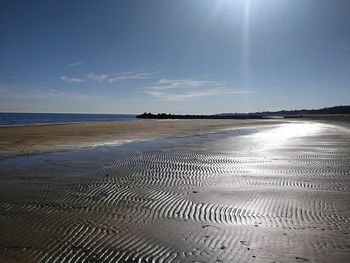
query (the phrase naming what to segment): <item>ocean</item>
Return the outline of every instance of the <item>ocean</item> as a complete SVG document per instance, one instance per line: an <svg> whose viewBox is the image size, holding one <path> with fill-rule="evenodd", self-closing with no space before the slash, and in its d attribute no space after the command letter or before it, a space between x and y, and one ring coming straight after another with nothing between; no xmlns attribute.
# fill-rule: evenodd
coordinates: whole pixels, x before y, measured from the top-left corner
<svg viewBox="0 0 350 263"><path fill-rule="evenodd" d="M97 121L121 121L136 120L136 115L132 114L77 114L55 113L0 113L0 126L19 125L34 125L47 124L70 123L82 122Z"/></svg>

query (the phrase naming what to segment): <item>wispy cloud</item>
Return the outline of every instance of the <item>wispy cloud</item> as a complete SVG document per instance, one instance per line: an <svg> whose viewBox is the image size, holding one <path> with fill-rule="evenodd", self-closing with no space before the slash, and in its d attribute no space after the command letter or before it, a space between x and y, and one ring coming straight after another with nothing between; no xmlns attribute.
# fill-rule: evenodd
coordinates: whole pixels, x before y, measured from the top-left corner
<svg viewBox="0 0 350 263"><path fill-rule="evenodd" d="M99 93L93 93L81 92L73 90L67 90L57 89L45 87L27 87L13 86L5 87L0 82L0 99L23 98L35 98L40 99L44 98L71 99L101 99L106 98Z"/></svg>
<svg viewBox="0 0 350 263"><path fill-rule="evenodd" d="M90 73L88 74L87 74L86 78L89 80L99 82L104 82L104 81L109 79L109 76L106 74L100 74Z"/></svg>
<svg viewBox="0 0 350 263"><path fill-rule="evenodd" d="M254 93L253 91L247 90L243 90L233 89L228 87L227 83L220 81L205 80L193 79L160 79L155 85L145 88L144 91L147 94L165 101L176 101L188 99L198 97L209 96L213 96L235 94L239 94Z"/></svg>
<svg viewBox="0 0 350 263"><path fill-rule="evenodd" d="M73 77L62 76L59 78L63 81L70 83L78 83L85 82L86 80L81 78Z"/></svg>
<svg viewBox="0 0 350 263"><path fill-rule="evenodd" d="M188 79L178 79L176 80L172 79L173 80L168 79L160 79L156 85L151 88L155 89L164 90L168 89L189 88L196 88L206 86L217 87L221 87L225 86L225 82L213 81L206 80Z"/></svg>
<svg viewBox="0 0 350 263"><path fill-rule="evenodd" d="M78 66L87 62L86 60L80 60L82 61L78 61L70 63L67 65L71 67Z"/></svg>
<svg viewBox="0 0 350 263"><path fill-rule="evenodd" d="M211 96L225 95L234 94L240 94L255 93L252 91L239 90L217 89L207 89L205 90L191 91L175 93L171 93L164 91L150 90L146 91L146 93L154 97L167 101L176 101L188 99L196 97Z"/></svg>
<svg viewBox="0 0 350 263"><path fill-rule="evenodd" d="M158 73L154 72L146 72L142 73L132 72L127 72L125 73L121 73L114 76L110 78L109 79L108 81L112 83L113 82L127 80L133 80L150 79L152 78Z"/></svg>
<svg viewBox="0 0 350 263"><path fill-rule="evenodd" d="M105 74L107 73L102 74L96 73L89 73L87 74L83 77L70 77L62 76L61 79L62 80L66 82L76 83L89 81L92 82L100 82L98 83L106 82L111 83L128 80L141 80L154 78L158 73L159 72L122 72L124 73Z"/></svg>

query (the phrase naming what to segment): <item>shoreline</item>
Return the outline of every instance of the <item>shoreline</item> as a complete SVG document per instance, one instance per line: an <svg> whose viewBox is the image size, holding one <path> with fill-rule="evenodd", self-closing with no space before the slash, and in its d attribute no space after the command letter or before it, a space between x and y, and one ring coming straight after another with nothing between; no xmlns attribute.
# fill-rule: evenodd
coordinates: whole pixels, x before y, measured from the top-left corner
<svg viewBox="0 0 350 263"><path fill-rule="evenodd" d="M144 120L112 121L98 121L56 124L29 125L19 126L0 126L0 159L16 156L45 152L51 152L100 145L115 145L122 144L126 141L147 140L161 139L204 134L242 128L266 125L273 125L294 122L313 122L326 123L339 126L350 129L350 117L334 118L324 116L315 118L310 117L301 119L264 119L258 120L254 119L230 120Z"/></svg>

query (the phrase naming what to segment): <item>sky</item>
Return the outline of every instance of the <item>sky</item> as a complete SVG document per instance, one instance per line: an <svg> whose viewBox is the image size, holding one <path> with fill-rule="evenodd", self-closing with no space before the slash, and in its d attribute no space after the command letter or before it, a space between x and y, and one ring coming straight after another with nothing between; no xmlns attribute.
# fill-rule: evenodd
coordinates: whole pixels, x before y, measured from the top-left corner
<svg viewBox="0 0 350 263"><path fill-rule="evenodd" d="M267 110L316 108L350 104L350 0L150 0L80 1L72 0L50 1L0 0L0 112L64 112L87 113L133 113L154 112L205 114L229 112L251 112Z"/></svg>

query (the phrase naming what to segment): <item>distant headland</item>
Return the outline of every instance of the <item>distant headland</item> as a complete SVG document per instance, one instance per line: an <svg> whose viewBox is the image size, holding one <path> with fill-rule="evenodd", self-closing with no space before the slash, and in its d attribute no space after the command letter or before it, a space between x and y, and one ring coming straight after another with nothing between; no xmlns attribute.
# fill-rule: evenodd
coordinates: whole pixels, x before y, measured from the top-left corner
<svg viewBox="0 0 350 263"><path fill-rule="evenodd" d="M350 114L350 106L335 106L333 107L327 107L320 109L315 109L309 110L305 109L299 110L289 110L271 111L267 111L251 113L225 113L209 115L199 115L187 114L183 115L162 113L155 114L149 113L144 113L140 115L136 116L136 118L147 119L258 119L281 118L301 118L306 115L331 115Z"/></svg>

